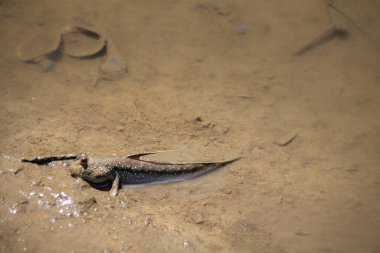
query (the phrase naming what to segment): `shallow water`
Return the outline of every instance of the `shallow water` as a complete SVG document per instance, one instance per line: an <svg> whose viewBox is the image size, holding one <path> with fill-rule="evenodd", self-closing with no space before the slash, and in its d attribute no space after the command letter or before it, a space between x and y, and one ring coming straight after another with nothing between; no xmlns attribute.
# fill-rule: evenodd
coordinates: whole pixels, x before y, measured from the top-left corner
<svg viewBox="0 0 380 253"><path fill-rule="evenodd" d="M0 1L1 38L0 80L0 252L353 252L380 252L379 151L380 122L379 49L379 4L375 1L333 1L351 20L348 24L349 37L345 39L332 39L296 58L292 54L329 27L330 18L323 1L104 1L64 1L57 6L57 1ZM241 156L240 160L204 177L183 182L122 190L116 199L107 192L94 189L70 176L63 163L48 167L18 163L19 158L76 153L85 153L94 157L122 156L156 150L160 151L177 150L158 154L148 158L175 161L219 161ZM15 55L16 46L32 34L74 23L103 26L111 36L115 45L127 62L128 74L122 78L114 81L100 79L99 68L106 56L78 60L64 55L53 63L28 64L19 61Z"/></svg>

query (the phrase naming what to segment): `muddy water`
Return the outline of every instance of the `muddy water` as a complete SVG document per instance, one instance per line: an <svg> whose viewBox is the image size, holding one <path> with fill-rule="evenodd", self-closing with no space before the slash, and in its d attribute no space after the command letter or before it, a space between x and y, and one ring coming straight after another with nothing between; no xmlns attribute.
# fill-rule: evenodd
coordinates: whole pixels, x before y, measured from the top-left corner
<svg viewBox="0 0 380 253"><path fill-rule="evenodd" d="M330 20L324 2L318 1L123 1L67 1L61 3L45 1L1 1L0 119L0 252L376 252L380 251L380 188L380 122L379 49L376 43L380 38L376 32L380 22L376 14L380 5L375 1L363 1L359 7L355 1L334 1L352 21L347 23L350 36L344 40L335 38L295 58L293 53L328 27ZM70 177L65 166L42 167L18 163L18 158L83 152L95 156L125 155L154 150L176 150L149 159L197 161L225 160L242 155L241 160L205 177L178 183L122 190L117 199ZM99 80L99 66L105 61L104 57L79 60L64 56L51 67L20 62L15 55L15 47L27 37L39 32L73 23L100 24L107 29L116 47L125 58L129 72L124 78L113 81Z"/></svg>

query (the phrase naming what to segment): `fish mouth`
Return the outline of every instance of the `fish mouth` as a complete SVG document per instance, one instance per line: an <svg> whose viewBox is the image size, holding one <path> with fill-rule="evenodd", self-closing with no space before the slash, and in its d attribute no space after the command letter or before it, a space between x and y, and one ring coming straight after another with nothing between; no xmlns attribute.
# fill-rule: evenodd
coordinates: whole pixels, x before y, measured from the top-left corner
<svg viewBox="0 0 380 253"><path fill-rule="evenodd" d="M83 176L83 174L80 170L79 172L78 169L72 169L70 172L71 177L75 178L79 178Z"/></svg>

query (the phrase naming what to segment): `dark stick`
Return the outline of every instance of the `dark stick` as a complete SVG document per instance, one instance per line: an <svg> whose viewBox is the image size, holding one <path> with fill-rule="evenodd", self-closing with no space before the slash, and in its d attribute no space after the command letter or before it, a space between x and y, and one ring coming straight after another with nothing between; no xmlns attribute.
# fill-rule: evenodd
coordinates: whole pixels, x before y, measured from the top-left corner
<svg viewBox="0 0 380 253"><path fill-rule="evenodd" d="M310 42L308 43L303 47L295 52L294 55L298 56L301 55L307 51L308 51L325 42L335 37L339 37L343 38L347 36L348 34L349 33L345 30L341 28L339 28L335 26L332 26L316 38Z"/></svg>

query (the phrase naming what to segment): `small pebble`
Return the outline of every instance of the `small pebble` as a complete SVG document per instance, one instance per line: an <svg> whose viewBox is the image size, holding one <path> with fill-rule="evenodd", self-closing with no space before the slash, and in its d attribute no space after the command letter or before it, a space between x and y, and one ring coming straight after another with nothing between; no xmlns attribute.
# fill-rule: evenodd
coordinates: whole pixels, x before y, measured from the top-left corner
<svg viewBox="0 0 380 253"><path fill-rule="evenodd" d="M150 217L146 217L145 216L144 221L145 226L148 226L151 222L152 221L148 218Z"/></svg>
<svg viewBox="0 0 380 253"><path fill-rule="evenodd" d="M31 187L42 186L43 186L43 183L39 180L40 181L35 181L33 180L30 185Z"/></svg>
<svg viewBox="0 0 380 253"><path fill-rule="evenodd" d="M245 26L243 25L238 25L235 27L235 30L236 34L241 35L242 35L246 34L247 30Z"/></svg>
<svg viewBox="0 0 380 253"><path fill-rule="evenodd" d="M197 224L202 224L204 222L203 218L201 214L198 213L193 216L193 221Z"/></svg>
<svg viewBox="0 0 380 253"><path fill-rule="evenodd" d="M125 132L125 128L121 126L119 126L118 128L117 126L117 131L120 132Z"/></svg>
<svg viewBox="0 0 380 253"><path fill-rule="evenodd" d="M223 188L222 191L224 194L231 194L232 192L233 191L229 188Z"/></svg>

